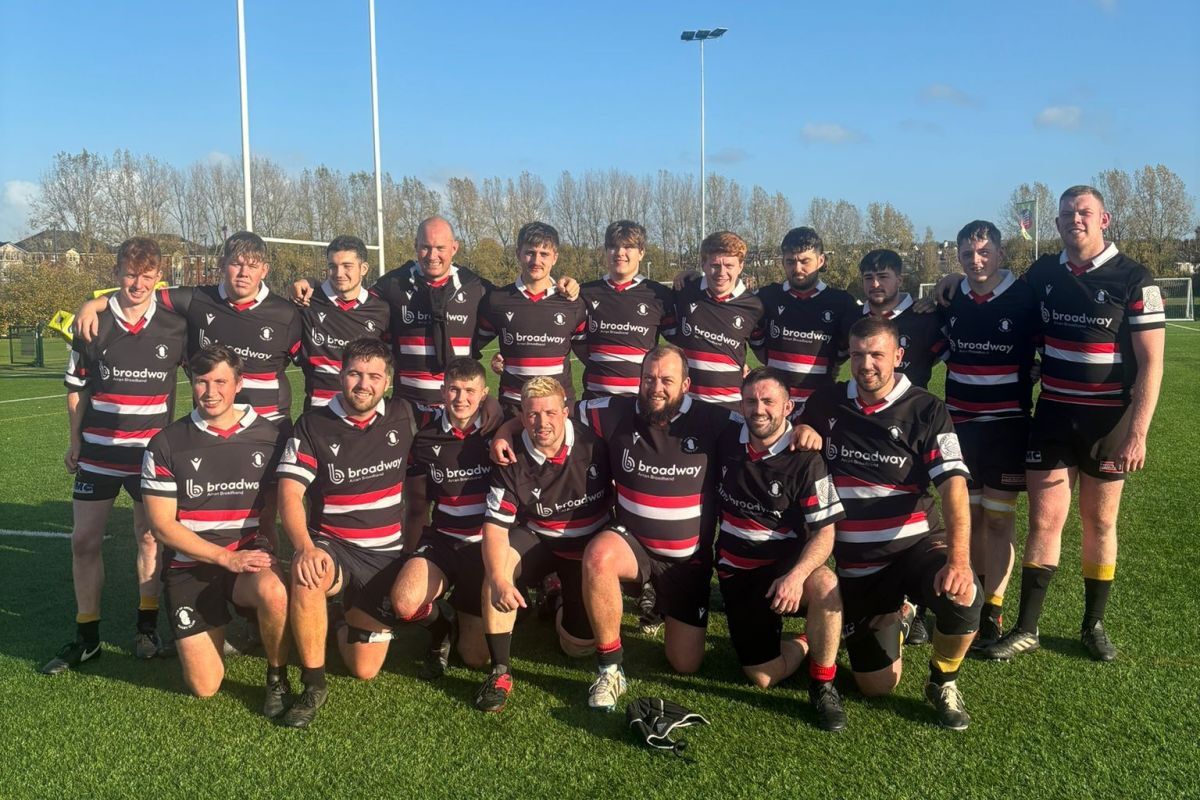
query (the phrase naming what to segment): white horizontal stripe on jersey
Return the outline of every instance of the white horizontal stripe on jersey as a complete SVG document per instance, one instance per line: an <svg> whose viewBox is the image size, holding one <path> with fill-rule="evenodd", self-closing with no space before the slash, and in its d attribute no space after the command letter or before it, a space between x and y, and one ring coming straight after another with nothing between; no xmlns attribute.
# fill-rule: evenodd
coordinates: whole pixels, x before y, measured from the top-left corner
<svg viewBox="0 0 1200 800"><path fill-rule="evenodd" d="M1047 344L1043 350L1046 357L1075 363L1094 364L1113 364L1122 363L1121 352L1108 353L1102 352L1082 352L1057 348Z"/></svg>
<svg viewBox="0 0 1200 800"><path fill-rule="evenodd" d="M930 530L928 520L920 520L900 525L868 531L844 531L839 528L836 532L836 540L848 544L858 544L884 542L924 535Z"/></svg>

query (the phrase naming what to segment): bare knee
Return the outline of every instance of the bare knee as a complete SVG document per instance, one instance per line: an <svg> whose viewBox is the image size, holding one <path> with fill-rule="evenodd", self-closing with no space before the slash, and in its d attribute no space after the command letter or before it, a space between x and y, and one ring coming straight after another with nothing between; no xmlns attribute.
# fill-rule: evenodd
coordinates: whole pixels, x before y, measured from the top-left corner
<svg viewBox="0 0 1200 800"><path fill-rule="evenodd" d="M901 675L899 668L891 670L872 673L854 673L856 683L861 693L867 697L880 697L889 695L895 690L899 683Z"/></svg>
<svg viewBox="0 0 1200 800"><path fill-rule="evenodd" d="M751 667L743 667L743 672L749 680L752 685L759 689L765 689L770 688L773 684L771 677L766 673Z"/></svg>
<svg viewBox="0 0 1200 800"><path fill-rule="evenodd" d="M805 583L804 592L810 599L810 605L823 610L836 612L841 611L841 599L837 579L833 572L826 567L822 566L812 572Z"/></svg>
<svg viewBox="0 0 1200 800"><path fill-rule="evenodd" d="M668 662L673 670L679 674L694 674L699 671L703 661L703 652L679 652L668 649L666 654Z"/></svg>
<svg viewBox="0 0 1200 800"><path fill-rule="evenodd" d="M217 694L220 688L223 678L222 674L217 675L197 676L187 676L185 680L189 690L193 696L202 699L210 698Z"/></svg>
<svg viewBox="0 0 1200 800"><path fill-rule="evenodd" d="M73 531L71 539L72 553L75 558L99 558L101 553L103 540L103 530L84 529L78 530Z"/></svg>
<svg viewBox="0 0 1200 800"><path fill-rule="evenodd" d="M490 660L490 656L485 646L481 646L473 643L466 643L461 638L456 649L464 665L471 669L482 669L488 666Z"/></svg>
<svg viewBox="0 0 1200 800"><path fill-rule="evenodd" d="M393 612L397 618L406 621L414 621L418 614L427 604L423 596L419 596L414 592L406 591L405 587L401 586L393 590L391 597Z"/></svg>
<svg viewBox="0 0 1200 800"><path fill-rule="evenodd" d="M617 572L616 558L619 552L617 544L621 541L619 537L610 533L603 533L586 548L583 558L583 570L585 574L598 575L610 575Z"/></svg>
<svg viewBox="0 0 1200 800"><path fill-rule="evenodd" d="M358 680L367 681L371 680L377 676L381 668L382 664L366 664L354 662L348 664L348 669L351 675Z"/></svg>

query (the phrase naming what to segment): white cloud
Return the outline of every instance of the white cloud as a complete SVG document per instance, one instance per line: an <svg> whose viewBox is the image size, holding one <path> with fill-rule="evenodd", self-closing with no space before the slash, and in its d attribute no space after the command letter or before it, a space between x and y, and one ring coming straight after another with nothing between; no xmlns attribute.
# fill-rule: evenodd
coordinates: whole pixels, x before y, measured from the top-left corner
<svg viewBox="0 0 1200 800"><path fill-rule="evenodd" d="M973 105L975 101L968 93L951 85L943 83L934 83L925 87L921 93L921 99L926 102L943 102L963 106Z"/></svg>
<svg viewBox="0 0 1200 800"><path fill-rule="evenodd" d="M1036 115L1034 122L1038 127L1057 128L1064 130L1076 130L1081 126L1083 112L1079 106L1065 105L1061 106L1049 106L1043 109Z"/></svg>
<svg viewBox="0 0 1200 800"><path fill-rule="evenodd" d="M0 198L0 241L19 240L29 234L28 219L34 201L38 195L40 189L36 183L20 180L5 181Z"/></svg>
<svg viewBox="0 0 1200 800"><path fill-rule="evenodd" d="M862 141L866 138L856 131L847 128L837 123L827 122L820 123L806 123L803 127L800 134L802 140L809 142L837 144L842 144Z"/></svg>

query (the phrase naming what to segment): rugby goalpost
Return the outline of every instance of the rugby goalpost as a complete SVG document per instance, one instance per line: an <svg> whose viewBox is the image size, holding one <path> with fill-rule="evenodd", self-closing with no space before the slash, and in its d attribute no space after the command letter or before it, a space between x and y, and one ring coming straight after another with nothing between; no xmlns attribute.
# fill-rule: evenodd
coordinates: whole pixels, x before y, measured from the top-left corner
<svg viewBox="0 0 1200 800"><path fill-rule="evenodd" d="M367 244L367 249L379 251L379 275L385 271L384 221L382 198L381 157L379 127L375 10L375 0L367 0L369 21L369 40L371 83L375 197L378 245ZM241 119L241 137L245 230L253 231L252 189L245 34L244 0L237 0L237 10ZM324 247L329 242L262 236L264 242Z"/></svg>

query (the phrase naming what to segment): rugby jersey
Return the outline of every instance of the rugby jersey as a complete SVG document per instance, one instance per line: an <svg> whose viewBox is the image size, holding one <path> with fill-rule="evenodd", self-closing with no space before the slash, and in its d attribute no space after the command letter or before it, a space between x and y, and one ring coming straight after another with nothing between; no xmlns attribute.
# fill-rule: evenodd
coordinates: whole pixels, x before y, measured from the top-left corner
<svg viewBox="0 0 1200 800"><path fill-rule="evenodd" d="M907 376L912 385L922 388L927 387L934 365L946 358L946 341L942 333L939 315L935 313L919 314L910 310L913 305L911 295L902 292L897 306L883 317L894 321L899 329L899 344L904 350L901 362L896 370ZM866 315L872 313L869 304L864 304L861 314Z"/></svg>
<svg viewBox="0 0 1200 800"><path fill-rule="evenodd" d="M847 356L849 329L861 313L858 301L846 291L829 287L821 280L808 291L798 292L785 281L763 287L756 293L764 308L764 322L751 344L759 358L766 365L780 370L787 380L790 394L798 409L815 389L835 382L839 365Z"/></svg>
<svg viewBox="0 0 1200 800"><path fill-rule="evenodd" d="M572 337L585 330L587 319L581 299L569 300L552 285L539 294L531 294L519 277L516 282L490 292L480 305L475 347L476 352L493 339L499 337L499 351L505 362L500 381L500 401L508 406L519 406L521 387L530 378L544 376L557 379L565 389L567 402L575 400L570 361Z"/></svg>
<svg viewBox="0 0 1200 800"><path fill-rule="evenodd" d="M178 315L159 311L157 301L152 299L143 317L133 325L126 321L114 294L98 316L98 332L90 343L77 336L73 340L64 382L69 392L85 392L78 463L80 468L96 474L120 477L136 476L140 473L143 451L153 436L171 422L178 366L183 359L186 342L186 322Z"/></svg>
<svg viewBox="0 0 1200 800"><path fill-rule="evenodd" d="M302 338L298 361L305 378L305 398L304 409L327 405L341 390L339 374L342 366L342 352L349 343L360 338L386 338L389 327L389 307L380 299L361 287L357 297L349 301L342 301L327 280L314 292L310 305L300 309L302 324Z"/></svg>
<svg viewBox="0 0 1200 800"><path fill-rule="evenodd" d="M480 303L494 286L465 267L452 264L446 275L436 281L428 280L417 262L410 261L381 277L370 289L390 306L390 336L395 358L394 395L424 406L441 406L445 364L453 357L471 355L472 339L477 328Z"/></svg>
<svg viewBox="0 0 1200 800"><path fill-rule="evenodd" d="M916 386L905 375L898 375L893 390L880 402L864 406L859 397L856 382L840 383L818 390L808 401L802 419L823 437L825 460L846 515L837 525L834 555L839 575L846 577L869 575L886 567L895 557L941 525L930 487L957 475L970 480L956 435L943 402Z"/></svg>
<svg viewBox="0 0 1200 800"><path fill-rule="evenodd" d="M654 558L675 561L697 558L706 561L711 559L717 512L714 494L717 441L732 415L720 406L696 401L686 395L679 410L664 428L642 420L637 397L609 397L582 401L576 410L580 418L607 444L609 461L616 490L616 521L627 529Z"/></svg>
<svg viewBox="0 0 1200 800"><path fill-rule="evenodd" d="M287 364L300 350L302 332L299 312L291 302L271 293L264 283L254 299L236 304L230 301L222 283L215 286L181 287L160 290L159 299L163 306L184 316L188 323L188 358L209 344L221 344L236 352L243 360L243 390L236 399L252 406L258 414L275 421L290 417L290 386L284 375Z"/></svg>
<svg viewBox="0 0 1200 800"><path fill-rule="evenodd" d="M676 296L677 329L668 333L668 338L685 352L688 362L692 396L708 403L719 403L735 411L740 403L743 368L745 364L747 342L762 335L755 332L763 318L763 303L739 281L728 295L717 298L709 291L706 277L686 283Z"/></svg>
<svg viewBox="0 0 1200 800"><path fill-rule="evenodd" d="M617 284L607 277L584 284L580 291L587 316L587 328L574 336L576 351L584 365L584 398L612 395L636 395L640 384L640 371L645 354L656 345L661 330L674 328L674 298L671 289L637 274L628 282Z"/></svg>
<svg viewBox="0 0 1200 800"><path fill-rule="evenodd" d="M167 426L152 438L143 456L141 475L142 494L176 499L178 522L209 542L231 551L249 548L267 549L267 540L259 532L259 517L267 494L274 491L275 471L280 443L278 428L247 405L236 405L243 417L231 429L223 430L209 425L196 410ZM192 557L167 548L163 560L170 568L190 568L197 563Z"/></svg>
<svg viewBox="0 0 1200 800"><path fill-rule="evenodd" d="M780 438L769 448L758 452L751 443L749 430L744 423L730 422L719 441L720 476L717 485L717 494L720 500L720 525L716 546L716 565L719 575L768 566L784 559L789 570L799 557L808 538L819 529L844 519L845 512L819 453L789 449L793 430L788 423Z"/></svg>
<svg viewBox="0 0 1200 800"><path fill-rule="evenodd" d="M301 414L279 460L278 477L294 480L304 486L309 503L308 524L310 531L372 551L399 552L402 546L403 523L402 494L408 455L418 424L411 406L406 400L381 400L369 417L361 421L350 417L339 393L325 406Z"/></svg>
<svg viewBox="0 0 1200 800"><path fill-rule="evenodd" d="M949 306L939 311L948 345L945 402L953 423L982 422L1026 416L1031 408L1031 370L1038 339L1037 307L1030 286L1007 271L999 284L986 294L976 295L967 279L963 279Z"/></svg>
<svg viewBox="0 0 1200 800"><path fill-rule="evenodd" d="M1070 266L1065 253L1042 256L1024 275L1038 302L1044 339L1040 396L1048 401L1085 406L1120 407L1128 403L1138 367L1132 345L1132 332L1165 328L1165 311L1160 290L1145 267L1119 253L1112 243L1088 265Z"/></svg>
<svg viewBox="0 0 1200 800"><path fill-rule="evenodd" d="M485 522L507 530L516 525L522 525L535 534L558 556L579 561L588 541L611 521L612 492L605 444L585 428L577 428L569 418L565 422L565 441L555 458L548 458L534 447L524 430L514 443L516 463L494 467L486 503Z"/></svg>
<svg viewBox="0 0 1200 800"><path fill-rule="evenodd" d="M455 428L443 410L417 433L412 446L410 458L410 479L426 480L426 498L433 504L432 527L438 533L459 542L477 542L482 540L481 531L493 466L488 451L492 431L483 431L478 416L465 432Z"/></svg>

